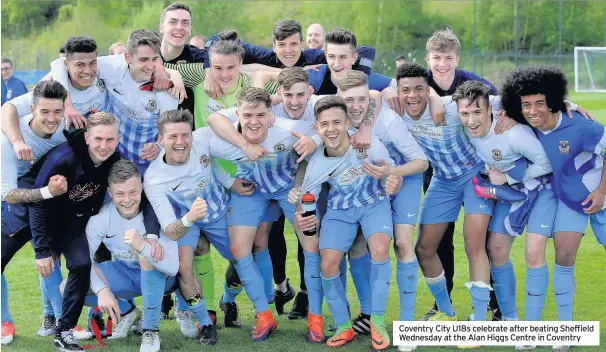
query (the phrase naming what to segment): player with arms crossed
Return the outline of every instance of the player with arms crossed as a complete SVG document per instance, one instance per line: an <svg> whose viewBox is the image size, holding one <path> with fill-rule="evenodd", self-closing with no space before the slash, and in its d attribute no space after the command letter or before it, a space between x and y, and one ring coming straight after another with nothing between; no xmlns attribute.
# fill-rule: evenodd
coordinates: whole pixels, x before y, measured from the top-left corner
<svg viewBox="0 0 606 352"><path fill-rule="evenodd" d="M327 340L327 344L332 347L341 346L353 340L354 334L348 312L344 288L340 278L339 265L353 243L360 225L369 244L372 260L371 272L372 302L371 329L373 349L382 350L388 348L390 344L389 334L385 327L384 317L391 274L389 248L393 234L393 224L388 196L397 193L401 184L401 178L394 176L375 175L371 176L365 171L365 163L369 162L376 165L393 164L388 152L378 139L374 137L369 150L354 149L350 142L349 125L346 103L339 97L329 96L319 100L314 109L317 120L315 127L325 144L312 156L306 169L301 191L294 187L290 199L300 201L301 194L312 193L317 200L323 183L328 182L330 186L327 210L322 219L319 241L322 286L337 329L333 337ZM297 215L295 219L297 227L303 231L315 231L316 219L314 215L304 217Z"/></svg>
<svg viewBox="0 0 606 352"><path fill-rule="evenodd" d="M581 239L586 230L589 221L598 242L606 247L606 211L604 205L606 185L604 150L606 146L606 132L604 126L596 122L585 119L581 114L573 112L573 119L564 117L566 110L567 80L561 69L551 66L533 66L526 68L519 68L508 75L501 93L503 107L506 113L517 121L532 126L545 151L553 170L552 188L558 199L558 205L553 228L556 253L553 283L559 319L565 321L573 321L573 306L576 287L574 276L575 261ZM548 271L546 266L536 275L535 280L548 281ZM571 346L554 346L553 351L568 351Z"/></svg>
<svg viewBox="0 0 606 352"><path fill-rule="evenodd" d="M143 193L143 185L140 172L134 163L124 159L115 163L110 169L108 180L109 186L108 190L112 200L104 205L98 214L90 218L86 228L86 232L90 253L94 254L101 243L104 243L116 260L99 263L93 262L91 273L91 290L94 295L86 298L85 304L92 307L99 306L102 312L110 315L113 321L118 321L120 311L115 296L127 299L142 295L144 308L143 327L143 336L140 352L154 352L160 350L159 330L160 326L160 309L163 292L172 292L176 285L176 275L178 271L177 243L167 238L161 231L159 235L146 234L141 204L148 202Z"/></svg>

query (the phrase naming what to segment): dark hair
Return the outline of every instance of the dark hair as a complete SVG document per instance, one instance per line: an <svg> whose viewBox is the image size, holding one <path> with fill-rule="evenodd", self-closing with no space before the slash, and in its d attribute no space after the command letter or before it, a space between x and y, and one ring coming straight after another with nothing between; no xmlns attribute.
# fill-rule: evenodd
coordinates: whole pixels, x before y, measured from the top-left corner
<svg viewBox="0 0 606 352"><path fill-rule="evenodd" d="M59 99L64 102L67 97L67 92L65 88L57 81L53 81L43 80L36 84L33 90L32 99L33 106L37 106L38 102L40 98L51 99Z"/></svg>
<svg viewBox="0 0 606 352"><path fill-rule="evenodd" d="M330 95L325 97L324 97L317 101L314 107L314 114L317 120L321 113L332 108L338 108L342 110L347 117L347 107L345 101L340 97L336 95Z"/></svg>
<svg viewBox="0 0 606 352"><path fill-rule="evenodd" d="M135 163L129 160L125 159L120 159L112 165L109 171L108 180L109 185L115 184L122 183L128 180L133 177L138 177L139 180L141 180L141 173Z"/></svg>
<svg viewBox="0 0 606 352"><path fill-rule="evenodd" d="M219 35L220 40L213 42L210 48L210 53L213 53L221 55L238 55L241 61L244 59L245 51L240 39L237 31L230 30L230 31L221 32Z"/></svg>
<svg viewBox="0 0 606 352"><path fill-rule="evenodd" d="M487 107L489 104L489 94L491 90L491 87L478 81L467 81L457 87L457 88L452 96L452 100L456 103L460 100L464 99L468 99L468 106L480 99L485 101Z"/></svg>
<svg viewBox="0 0 606 352"><path fill-rule="evenodd" d="M508 116L520 123L528 124L522 113L521 97L530 95L541 94L545 95L547 107L553 112L559 111L566 112L566 106L565 100L567 95L568 87L567 79L561 69L555 66L539 65L516 69L507 75L505 82L501 91L501 101L502 107Z"/></svg>
<svg viewBox="0 0 606 352"><path fill-rule="evenodd" d="M428 80L428 74L426 69L420 65L416 63L406 63L397 68L396 73L396 82L403 78L408 78L423 77L426 83Z"/></svg>
<svg viewBox="0 0 606 352"><path fill-rule="evenodd" d="M12 66L10 67L13 67L13 63L12 60L7 57L3 57L1 60L1 63L8 63Z"/></svg>
<svg viewBox="0 0 606 352"><path fill-rule="evenodd" d="M299 34L299 40L303 41L302 28L301 24L296 21L286 19L288 20L281 20L277 22L273 29L272 34L272 39L274 42L283 40L286 38L295 34Z"/></svg>
<svg viewBox="0 0 606 352"><path fill-rule="evenodd" d="M262 104L267 108L271 108L271 97L269 93L262 88L252 87L244 87L238 94L236 98L237 105L239 106L243 103L250 103L255 105Z"/></svg>
<svg viewBox="0 0 606 352"><path fill-rule="evenodd" d="M339 27L327 32L325 36L325 40L326 44L346 45L350 45L355 49L357 46L357 41L356 37L354 33L346 29Z"/></svg>
<svg viewBox="0 0 606 352"><path fill-rule="evenodd" d="M395 61L407 60L406 56L402 55L397 55L399 56L395 57Z"/></svg>
<svg viewBox="0 0 606 352"><path fill-rule="evenodd" d="M172 3L163 10L160 17L160 23L162 23L167 12L177 10L183 10L187 11L190 15L191 18L191 9L187 5L180 3Z"/></svg>
<svg viewBox="0 0 606 352"><path fill-rule="evenodd" d="M159 132L161 134L163 133L163 129L165 125L170 124L181 123L185 123L189 124L193 132L194 125L194 121L193 116L189 110L179 109L177 110L170 110L166 111L161 114L157 123Z"/></svg>
<svg viewBox="0 0 606 352"><path fill-rule="evenodd" d="M137 29L130 34L126 47L128 52L132 55L136 54L138 47L144 45L150 46L156 53L160 53L161 38L155 32L145 29Z"/></svg>
<svg viewBox="0 0 606 352"><path fill-rule="evenodd" d="M72 54L77 53L92 53L97 51L97 45L96 41L93 37L87 36L71 36L66 42L64 46L65 50L66 58L69 59Z"/></svg>
<svg viewBox="0 0 606 352"><path fill-rule="evenodd" d="M61 46L59 50L60 55L61 54L65 54L66 52L65 48L65 44Z"/></svg>

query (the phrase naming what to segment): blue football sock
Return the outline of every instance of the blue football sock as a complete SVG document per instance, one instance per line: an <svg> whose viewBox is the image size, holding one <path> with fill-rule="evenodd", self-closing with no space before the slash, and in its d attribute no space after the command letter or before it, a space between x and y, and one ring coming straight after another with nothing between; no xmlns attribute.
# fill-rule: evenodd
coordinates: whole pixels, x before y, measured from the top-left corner
<svg viewBox="0 0 606 352"><path fill-rule="evenodd" d="M266 297L264 293L264 286L263 279L253 259L253 255L249 253L249 255L240 259L235 261L235 267L243 287L258 313L266 312L269 308L269 305Z"/></svg>
<svg viewBox="0 0 606 352"><path fill-rule="evenodd" d="M398 286L400 303L400 313L399 317L400 321L414 321L414 314L416 301L418 281L418 269L419 265L417 260L409 262L397 262L397 270L396 274Z"/></svg>
<svg viewBox="0 0 606 352"><path fill-rule="evenodd" d="M322 281L322 285L329 308L334 320L334 324L338 326L350 321L350 317L348 313L346 299L346 294L342 285L342 282L339 277L340 272L331 277L326 277L321 274Z"/></svg>
<svg viewBox="0 0 606 352"><path fill-rule="evenodd" d="M143 302L144 318L143 325L144 329L158 331L160 328L161 309L165 284L165 278L164 274L157 270L141 270L141 283Z"/></svg>
<svg viewBox="0 0 606 352"><path fill-rule="evenodd" d="M90 320L94 313L94 309L93 307L89 307L87 311L87 319Z"/></svg>
<svg viewBox="0 0 606 352"><path fill-rule="evenodd" d="M237 296L243 289L241 285L237 285L239 286L234 288L228 286L227 281L224 282L224 287L223 302L226 303L230 303L234 302Z"/></svg>
<svg viewBox="0 0 606 352"><path fill-rule="evenodd" d="M344 289L346 293L347 291L347 259L344 255L339 266L340 275L340 279Z"/></svg>
<svg viewBox="0 0 606 352"><path fill-rule="evenodd" d="M50 301L55 316L58 320L62 315L63 303L63 299L60 290L60 286L63 280L63 276L61 270L60 263L59 259L55 259L54 264L55 268L46 279L41 279L43 280L44 290Z"/></svg>
<svg viewBox="0 0 606 352"><path fill-rule="evenodd" d="M493 289L494 289L503 317L509 320L517 320L518 318L516 302L516 279L514 269L510 259L505 265L499 266L491 266L491 271L494 281Z"/></svg>
<svg viewBox="0 0 606 352"><path fill-rule="evenodd" d="M482 282L479 283L473 282L470 288L469 287L472 298L472 304L474 315L474 321L486 321L487 317L487 313L488 305L490 297L490 290L488 285Z"/></svg>
<svg viewBox="0 0 606 352"><path fill-rule="evenodd" d="M454 310L448 294L444 272L441 273L439 277L435 278L425 278L429 289L433 296L436 302L439 311L442 312L451 317L455 315L455 311Z"/></svg>
<svg viewBox="0 0 606 352"><path fill-rule="evenodd" d="M268 302L273 302L274 300L273 272L272 264L268 249L258 252L254 253L253 256L256 265L262 277L265 295Z"/></svg>
<svg viewBox="0 0 606 352"><path fill-rule="evenodd" d="M175 304L176 308L174 309L181 311L185 311L189 310L189 307L182 295L177 291L175 294L175 299L176 303Z"/></svg>
<svg viewBox="0 0 606 352"><path fill-rule="evenodd" d="M9 322L14 323L14 321L11 315L9 310L8 299L9 292L8 291L8 287L4 274L2 274L1 277L1 323Z"/></svg>
<svg viewBox="0 0 606 352"><path fill-rule="evenodd" d="M322 313L323 292L322 287L322 280L320 274L320 263L321 261L319 253L306 252L304 251L305 262L304 271L304 279L308 294L309 308L309 312L316 315L321 315Z"/></svg>
<svg viewBox="0 0 606 352"><path fill-rule="evenodd" d="M37 275L39 276L39 283L41 294L43 311L43 315L46 316L53 316L55 315L50 300L46 291L43 279L41 275Z"/></svg>
<svg viewBox="0 0 606 352"><path fill-rule="evenodd" d="M530 321L540 321L544 307L548 285L549 277L549 270L547 265L543 265L542 267L536 268L527 268L526 275L526 292L525 315L525 320Z"/></svg>
<svg viewBox="0 0 606 352"><path fill-rule="evenodd" d="M391 264L389 256L385 261L379 262L371 260L371 279L372 301L372 314L383 316L385 312L388 296L390 286L391 274Z"/></svg>
<svg viewBox="0 0 606 352"><path fill-rule="evenodd" d="M209 316L206 305L205 300L202 296L198 302L192 305L188 304L189 308L198 321L202 326L213 325L212 321ZM186 301L187 303L187 298Z"/></svg>
<svg viewBox="0 0 606 352"><path fill-rule="evenodd" d="M353 258L349 257L349 261L350 271L360 304L360 312L369 316L372 312L372 294L370 280L371 265L370 254L366 253L365 255L358 258Z"/></svg>
<svg viewBox="0 0 606 352"><path fill-rule="evenodd" d="M555 296L559 319L561 321L573 321L573 309L574 297L576 289L576 285L574 275L574 265L568 267L555 264L553 283Z"/></svg>

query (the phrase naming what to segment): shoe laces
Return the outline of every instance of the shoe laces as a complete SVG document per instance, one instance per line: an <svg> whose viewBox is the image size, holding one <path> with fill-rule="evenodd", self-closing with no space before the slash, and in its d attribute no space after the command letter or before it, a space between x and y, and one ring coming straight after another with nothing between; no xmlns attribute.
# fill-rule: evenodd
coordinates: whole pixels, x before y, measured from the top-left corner
<svg viewBox="0 0 606 352"><path fill-rule="evenodd" d="M44 329L52 329L52 328L54 324L54 317L45 315L43 318L43 322L42 324Z"/></svg>
<svg viewBox="0 0 606 352"><path fill-rule="evenodd" d="M66 343L69 345L78 345L77 341L76 340L73 335L73 333L71 330L61 331L61 337L65 343Z"/></svg>
<svg viewBox="0 0 606 352"><path fill-rule="evenodd" d="M149 331L145 331L143 334L142 340L142 344L146 344L151 345L149 344L154 344L155 341L158 333L157 332Z"/></svg>

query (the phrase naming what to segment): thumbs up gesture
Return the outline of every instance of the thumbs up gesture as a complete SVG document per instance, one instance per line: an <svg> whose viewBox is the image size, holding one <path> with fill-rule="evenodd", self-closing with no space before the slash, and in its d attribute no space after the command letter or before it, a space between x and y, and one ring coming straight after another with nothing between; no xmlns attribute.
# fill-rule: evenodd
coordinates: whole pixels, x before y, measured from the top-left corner
<svg viewBox="0 0 606 352"><path fill-rule="evenodd" d="M368 162L365 163L364 166L365 171L372 177L379 180L387 178L391 173L391 166L383 159L381 159L381 162L379 166L373 165L372 163Z"/></svg>
<svg viewBox="0 0 606 352"><path fill-rule="evenodd" d="M306 156L314 153L317 147L317 146L314 140L297 132L293 131L290 133L295 137L299 139L293 146L295 150L300 157L297 161L299 163L305 160Z"/></svg>

